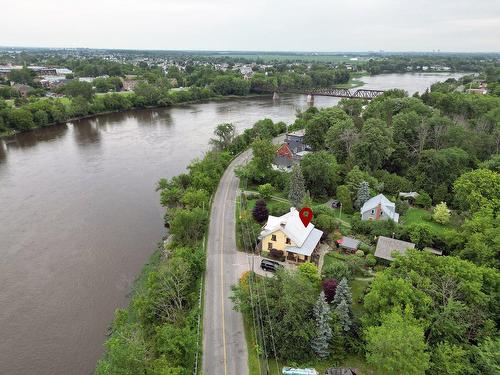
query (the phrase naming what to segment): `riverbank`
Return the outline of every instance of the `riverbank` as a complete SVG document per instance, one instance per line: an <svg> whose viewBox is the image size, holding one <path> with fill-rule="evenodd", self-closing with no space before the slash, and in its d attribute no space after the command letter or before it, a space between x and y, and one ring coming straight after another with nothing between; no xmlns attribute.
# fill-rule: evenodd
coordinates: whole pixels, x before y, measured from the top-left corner
<svg viewBox="0 0 500 375"><path fill-rule="evenodd" d="M163 179L158 182L157 189L160 193L162 205L166 208L165 222L169 225L172 241L163 244L159 249L161 260L156 254L144 268L133 292L128 308L117 310L110 337L105 344L107 351L97 365L96 374L119 373L125 369L138 373L157 368L191 372L200 368L201 351L197 343L201 342L199 334L202 309L200 293L208 249L212 245L206 237L213 213L211 209L212 199L218 188L220 180L233 159L249 146L257 134L239 135L227 149L207 152L203 159L192 162L188 167L184 178ZM284 131L284 125L269 123L272 137ZM135 353L123 358L123 353L129 353L133 349ZM251 128L250 133L257 131Z"/></svg>
<svg viewBox="0 0 500 375"><path fill-rule="evenodd" d="M0 131L0 139L7 139L16 135L47 127L54 126L77 121L96 118L102 116L119 113L125 113L137 110L167 108L173 108L193 104L200 104L212 102L217 102L228 101L238 99L249 99L263 97L272 97L272 93L254 93L243 96L233 95L224 96L220 95L202 99L191 100L165 105L158 105L138 107L133 107L125 109L110 110L97 113L90 114L69 118L62 121L49 123L45 125L36 127L21 131L10 129L4 132ZM69 108L70 103L68 98L67 98L54 99L61 101L64 99L66 100L64 105ZM101 97L112 94L103 94L99 95ZM40 100L51 100L43 98Z"/></svg>

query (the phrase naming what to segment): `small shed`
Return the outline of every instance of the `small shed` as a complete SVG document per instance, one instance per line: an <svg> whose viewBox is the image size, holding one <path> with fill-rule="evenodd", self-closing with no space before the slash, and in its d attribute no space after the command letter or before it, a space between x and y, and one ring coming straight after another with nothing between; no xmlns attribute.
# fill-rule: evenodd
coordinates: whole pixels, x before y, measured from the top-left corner
<svg viewBox="0 0 500 375"><path fill-rule="evenodd" d="M381 259L389 260L387 261L393 261L392 253L396 251L404 255L408 249L415 249L415 244L413 243L382 236L379 236L374 256Z"/></svg>
<svg viewBox="0 0 500 375"><path fill-rule="evenodd" d="M339 247L345 251L354 252L357 250L360 243L360 241L354 238L345 236L340 239L336 241Z"/></svg>
<svg viewBox="0 0 500 375"><path fill-rule="evenodd" d="M428 247L425 247L423 250L427 252L431 253L435 255L440 256L443 254L442 250L432 248Z"/></svg>

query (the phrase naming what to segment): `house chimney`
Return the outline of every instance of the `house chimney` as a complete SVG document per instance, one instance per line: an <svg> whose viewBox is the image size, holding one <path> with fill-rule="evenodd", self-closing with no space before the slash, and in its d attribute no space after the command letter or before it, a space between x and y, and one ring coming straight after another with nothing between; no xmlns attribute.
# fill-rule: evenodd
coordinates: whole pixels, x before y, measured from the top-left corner
<svg viewBox="0 0 500 375"><path fill-rule="evenodd" d="M375 216L375 220L379 220L379 219L381 215L381 203L379 203L376 208Z"/></svg>

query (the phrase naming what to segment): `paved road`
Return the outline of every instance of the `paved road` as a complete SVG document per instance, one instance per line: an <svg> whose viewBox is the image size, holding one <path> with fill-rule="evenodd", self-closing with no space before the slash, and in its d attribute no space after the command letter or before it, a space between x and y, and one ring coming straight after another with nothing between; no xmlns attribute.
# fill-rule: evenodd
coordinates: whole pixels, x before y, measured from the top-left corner
<svg viewBox="0 0 500 375"><path fill-rule="evenodd" d="M236 250L235 229L235 205L239 180L234 174L234 167L245 163L251 155L250 151L246 151L235 159L227 169L221 180L213 201L207 245L207 267L205 277L204 319L203 330L203 375L248 375L248 364L247 347L244 334L242 314L234 311L232 302L229 298L231 293L231 285L235 284L241 275L249 267Z"/></svg>
<svg viewBox="0 0 500 375"><path fill-rule="evenodd" d="M239 181L234 172L235 167L246 164L251 159L251 150L247 150L234 159L223 175L213 200L207 244L207 262L206 266L203 327L203 362L202 366L204 375L248 375L248 352L244 332L242 314L233 310L233 304L230 298L232 285L237 283L242 273L250 269L252 256L237 251L235 233L235 212ZM273 143L283 142L284 136L274 138ZM254 260L256 269L261 261Z"/></svg>

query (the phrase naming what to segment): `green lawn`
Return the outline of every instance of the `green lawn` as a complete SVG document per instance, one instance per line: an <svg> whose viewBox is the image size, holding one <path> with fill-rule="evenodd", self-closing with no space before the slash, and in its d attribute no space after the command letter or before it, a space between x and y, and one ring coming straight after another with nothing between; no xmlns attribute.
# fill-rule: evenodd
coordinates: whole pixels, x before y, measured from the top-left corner
<svg viewBox="0 0 500 375"><path fill-rule="evenodd" d="M439 235L443 233L446 229L450 229L452 227L448 225L443 225L436 222L431 219L432 212L424 209L418 208L409 208L408 210L402 218L402 223L406 226L418 223L424 223L430 226L435 233Z"/></svg>
<svg viewBox="0 0 500 375"><path fill-rule="evenodd" d="M353 315L359 318L364 312L364 308L363 304L358 301L363 296L363 292L366 287L370 284L372 280L366 280L359 278L358 279L354 279L349 282L350 287L351 287L353 303L352 306Z"/></svg>
<svg viewBox="0 0 500 375"><path fill-rule="evenodd" d="M358 317L361 316L364 311L363 305L359 301L360 297L362 297L364 289L370 284L373 278L355 274L352 280L348 281L352 291L353 304L352 308L354 315ZM326 254L325 255L323 268L329 265L328 264L340 261L345 261L348 257L352 257L357 255L347 255L333 251Z"/></svg>

